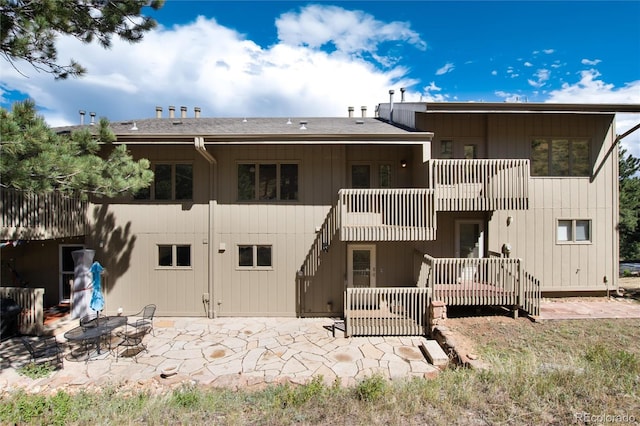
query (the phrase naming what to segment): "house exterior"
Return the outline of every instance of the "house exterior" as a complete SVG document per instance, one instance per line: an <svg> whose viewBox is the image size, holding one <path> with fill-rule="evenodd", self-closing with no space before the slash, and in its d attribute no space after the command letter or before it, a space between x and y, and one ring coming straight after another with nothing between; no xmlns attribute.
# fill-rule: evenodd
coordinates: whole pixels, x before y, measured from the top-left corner
<svg viewBox="0 0 640 426"><path fill-rule="evenodd" d="M148 303L155 303L161 316L342 316L374 306L392 312L407 312L414 301L426 297L464 305L499 304L534 313L541 293L611 292L617 289L618 253L616 224L618 219L616 112L640 112L640 106L604 105L392 103L379 104L376 117L353 117L353 109L343 118L204 118L197 107L190 118L184 106L178 118L171 106L167 118L158 107L155 118L111 123L119 143L125 143L134 157L150 159L156 180L148 191L122 199L93 199L86 209L87 224L82 234L46 239L3 250L3 277L5 257L10 256L32 283L45 287L49 303L68 297L65 291L67 253L80 247L91 248L108 273L104 280L106 313L133 312ZM6 219L2 229L4 240L21 237ZM29 263L37 246L38 259L49 259L46 267ZM426 293L397 292L415 288L429 289ZM423 304L411 317L423 316ZM357 289L377 289L373 296Z"/></svg>

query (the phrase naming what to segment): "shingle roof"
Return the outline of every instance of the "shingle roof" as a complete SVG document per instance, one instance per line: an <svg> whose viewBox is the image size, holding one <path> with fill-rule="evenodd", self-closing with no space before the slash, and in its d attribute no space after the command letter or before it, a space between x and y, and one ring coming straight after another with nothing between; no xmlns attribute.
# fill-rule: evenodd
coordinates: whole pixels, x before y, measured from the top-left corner
<svg viewBox="0 0 640 426"><path fill-rule="evenodd" d="M160 135L191 136L258 135L354 135L408 135L416 132L393 125L375 118L329 118L325 117L297 118L286 119L281 117L275 118L205 118L158 118L110 122L111 126L116 136L143 135L147 136ZM54 129L59 132L77 130L84 126L68 126ZM305 122L303 130L300 122Z"/></svg>

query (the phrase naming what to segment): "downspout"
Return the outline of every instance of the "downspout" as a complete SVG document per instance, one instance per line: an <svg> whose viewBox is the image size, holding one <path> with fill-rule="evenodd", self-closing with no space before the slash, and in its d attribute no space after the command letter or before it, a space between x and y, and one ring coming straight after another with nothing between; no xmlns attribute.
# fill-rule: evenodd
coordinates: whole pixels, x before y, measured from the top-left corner
<svg viewBox="0 0 640 426"><path fill-rule="evenodd" d="M198 136L194 138L194 146L196 150L209 164L209 183L210 187L208 205L208 237L207 235L208 249L207 257L208 269L207 277L208 283L208 293L203 294L203 301L207 306L207 314L208 318L216 318L216 313L213 302L214 298L213 296L214 292L213 265L212 257L214 250L213 245L214 213L214 209L217 198L217 181L214 180L217 169L217 161L206 149L204 142L204 138Z"/></svg>

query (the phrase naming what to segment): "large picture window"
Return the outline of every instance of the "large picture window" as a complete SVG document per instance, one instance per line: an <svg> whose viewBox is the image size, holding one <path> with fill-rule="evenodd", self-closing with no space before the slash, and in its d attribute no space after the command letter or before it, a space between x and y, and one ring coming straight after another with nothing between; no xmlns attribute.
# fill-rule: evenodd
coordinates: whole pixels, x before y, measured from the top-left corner
<svg viewBox="0 0 640 426"><path fill-rule="evenodd" d="M268 269L272 268L272 245L238 245L238 267L244 269L257 269L264 268Z"/></svg>
<svg viewBox="0 0 640 426"><path fill-rule="evenodd" d="M288 200L298 200L298 174L299 176L298 164L292 163L244 163L238 165L238 201L249 201L256 200L265 201Z"/></svg>
<svg viewBox="0 0 640 426"><path fill-rule="evenodd" d="M150 187L142 190L137 193L134 198L140 200L180 200L184 201L193 199L193 164L156 164L153 166L154 176L154 180Z"/></svg>
<svg viewBox="0 0 640 426"><path fill-rule="evenodd" d="M541 138L539 139L534 139L531 144L531 171L533 176L590 176L590 145L588 139L573 139L565 138L549 139Z"/></svg>

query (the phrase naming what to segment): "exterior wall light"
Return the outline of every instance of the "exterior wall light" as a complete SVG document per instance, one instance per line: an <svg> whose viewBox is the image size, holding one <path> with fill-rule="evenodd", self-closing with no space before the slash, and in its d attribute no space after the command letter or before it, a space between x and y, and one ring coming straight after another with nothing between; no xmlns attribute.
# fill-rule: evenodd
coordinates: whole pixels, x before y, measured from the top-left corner
<svg viewBox="0 0 640 426"><path fill-rule="evenodd" d="M407 161L403 159L400 162L400 164L402 168L406 168L407 166Z"/></svg>

